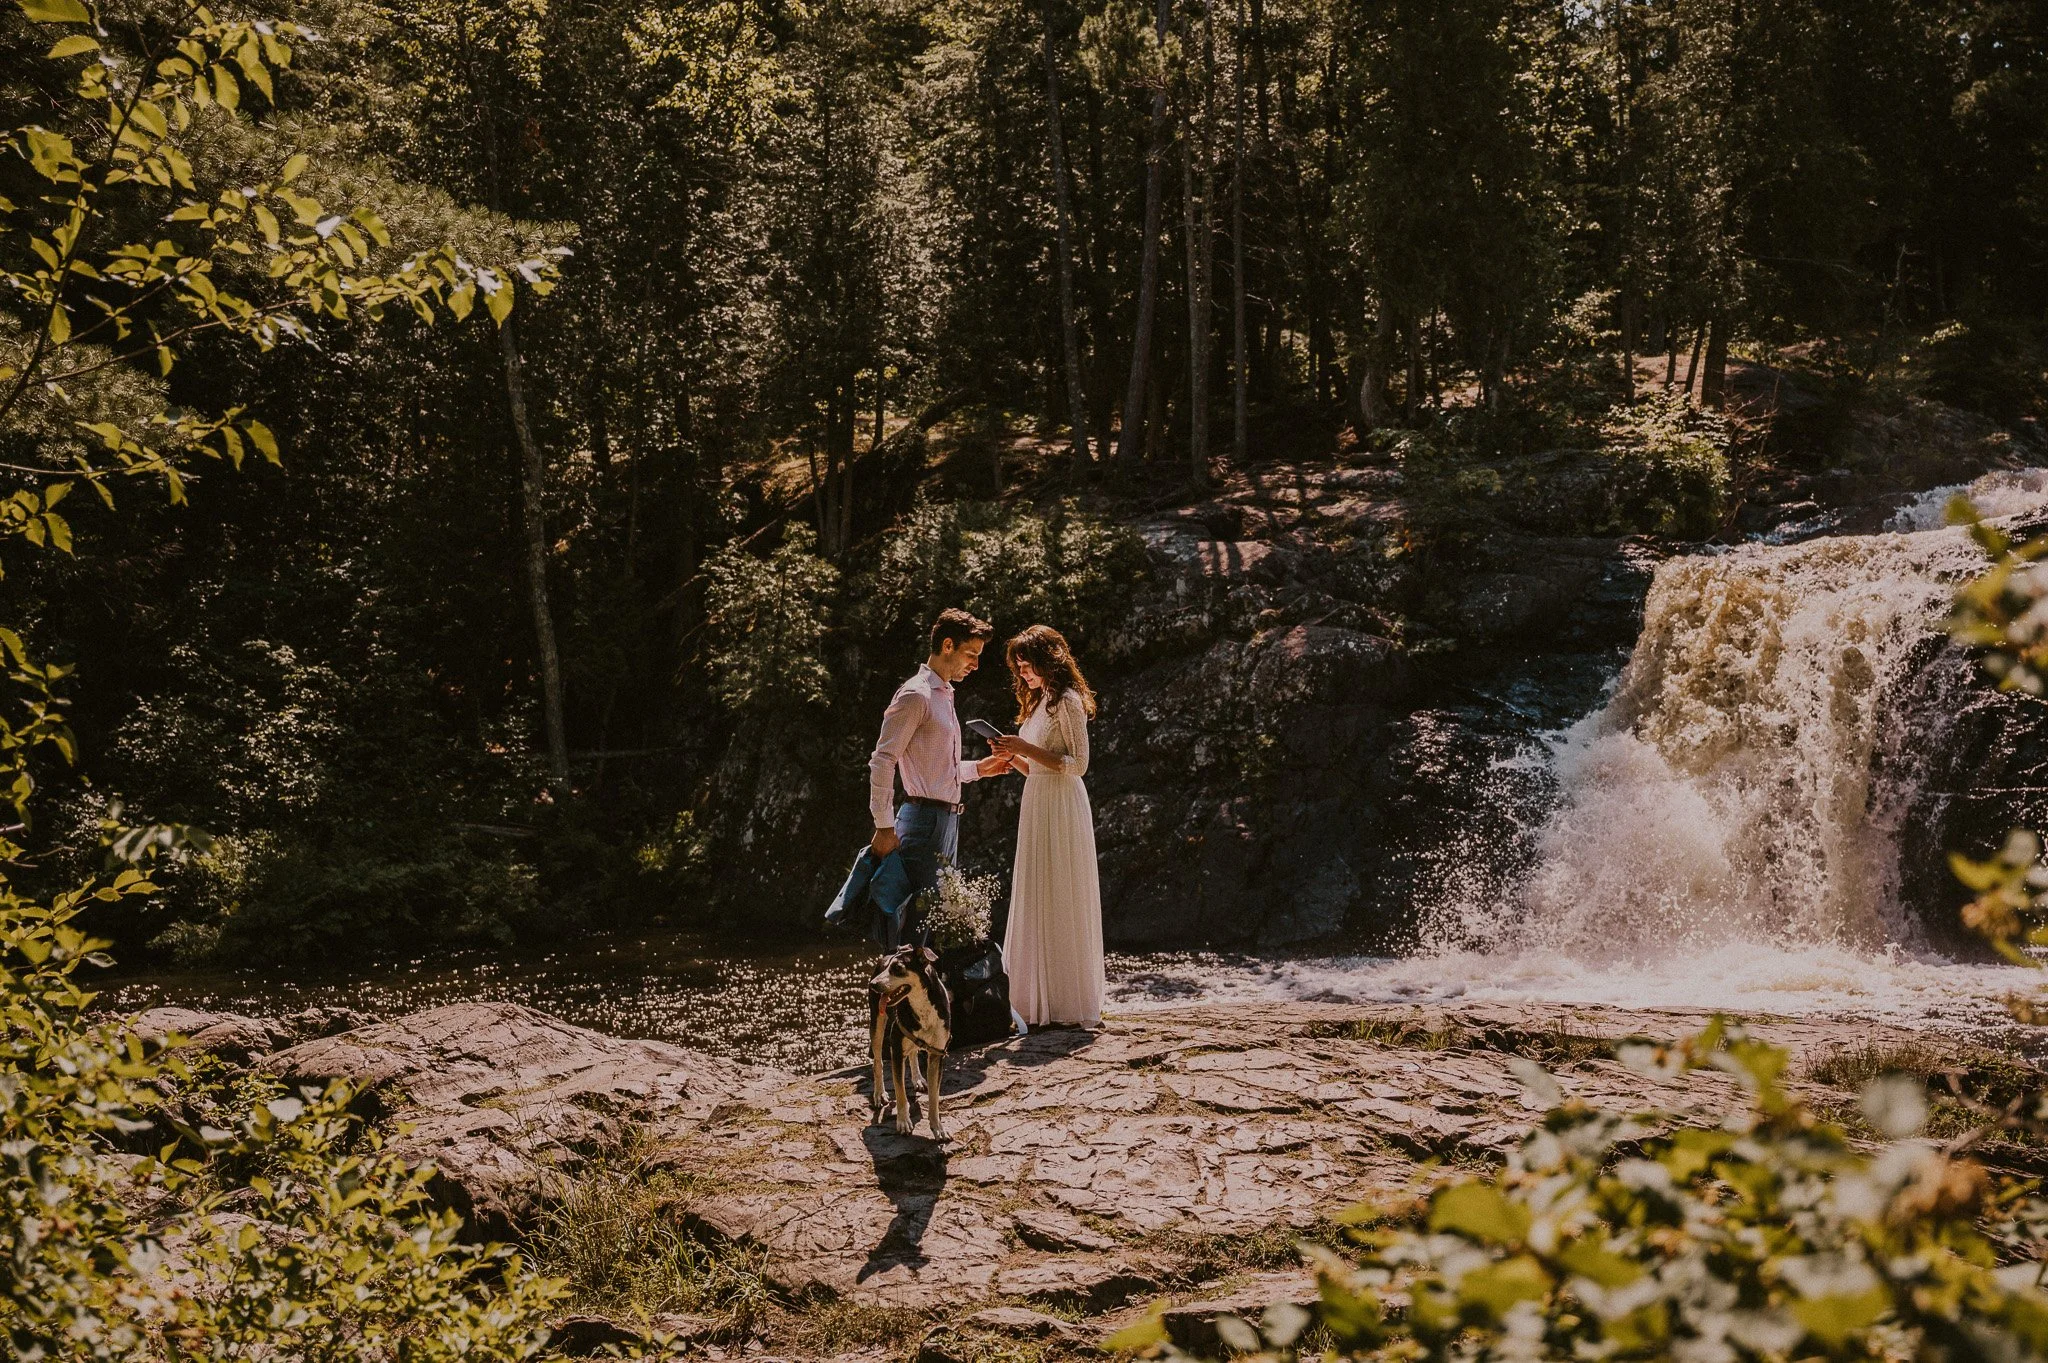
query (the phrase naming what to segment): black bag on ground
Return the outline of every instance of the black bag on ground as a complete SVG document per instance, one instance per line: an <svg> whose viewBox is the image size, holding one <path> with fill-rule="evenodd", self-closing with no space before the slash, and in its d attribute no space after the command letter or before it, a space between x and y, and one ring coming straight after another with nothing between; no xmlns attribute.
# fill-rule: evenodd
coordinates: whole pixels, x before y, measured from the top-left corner
<svg viewBox="0 0 2048 1363"><path fill-rule="evenodd" d="M937 968L952 997L952 1047L956 1049L985 1044L1013 1034L1008 978L1000 946L990 939L941 951Z"/></svg>

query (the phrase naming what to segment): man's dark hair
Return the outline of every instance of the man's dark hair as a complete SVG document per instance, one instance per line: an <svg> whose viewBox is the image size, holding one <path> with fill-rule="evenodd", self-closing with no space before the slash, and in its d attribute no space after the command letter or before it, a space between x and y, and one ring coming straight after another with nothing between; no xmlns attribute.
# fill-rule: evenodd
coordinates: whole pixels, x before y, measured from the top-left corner
<svg viewBox="0 0 2048 1363"><path fill-rule="evenodd" d="M934 654L942 652L944 643L951 641L957 648L972 639L988 640L993 638L993 626L962 609L948 608L939 615L930 632L930 652Z"/></svg>

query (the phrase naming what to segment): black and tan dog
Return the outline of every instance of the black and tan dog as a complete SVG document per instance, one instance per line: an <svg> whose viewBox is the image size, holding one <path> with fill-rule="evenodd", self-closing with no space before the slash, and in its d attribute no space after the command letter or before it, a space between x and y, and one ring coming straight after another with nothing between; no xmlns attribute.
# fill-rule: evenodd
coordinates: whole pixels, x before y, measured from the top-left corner
<svg viewBox="0 0 2048 1363"><path fill-rule="evenodd" d="M951 1041L951 996L937 970L937 955L926 947L911 943L886 958L870 985L872 1081L871 1100L875 1125L880 1123L889 1105L889 1093L884 1084L885 1061L893 1088L897 1133L910 1134L915 1122L912 1076L922 1053L932 1137L943 1142L946 1138L940 1115L940 1096L945 1055Z"/></svg>

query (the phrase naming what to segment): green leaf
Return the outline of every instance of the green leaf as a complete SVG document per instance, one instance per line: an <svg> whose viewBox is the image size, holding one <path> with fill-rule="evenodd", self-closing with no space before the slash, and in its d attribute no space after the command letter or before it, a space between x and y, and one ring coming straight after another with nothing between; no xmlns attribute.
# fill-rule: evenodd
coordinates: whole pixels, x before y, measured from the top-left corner
<svg viewBox="0 0 2048 1363"><path fill-rule="evenodd" d="M1443 1189L1432 1200L1429 1219L1430 1230L1439 1232L1449 1231L1492 1244L1511 1245L1520 1243L1529 1230L1532 1218L1528 1208L1514 1203L1494 1187L1478 1182L1470 1182Z"/></svg>
<svg viewBox="0 0 2048 1363"><path fill-rule="evenodd" d="M1459 1280L1457 1291L1461 1304L1480 1307L1497 1320L1522 1301L1539 1300L1548 1293L1552 1285L1550 1276L1532 1256L1522 1255L1514 1258L1467 1273Z"/></svg>
<svg viewBox="0 0 2048 1363"><path fill-rule="evenodd" d="M1958 853L1950 852L1948 858L1950 868L1955 877L1967 888L1980 893L1991 890L2004 878L2004 869L1995 861L1979 862L1965 857Z"/></svg>
<svg viewBox="0 0 2048 1363"><path fill-rule="evenodd" d="M501 283L496 289L486 294L485 300L488 311L494 322L502 326L513 309L513 287L508 283Z"/></svg>
<svg viewBox="0 0 2048 1363"><path fill-rule="evenodd" d="M1834 1295L1790 1302L1791 1313L1807 1331L1831 1350L1840 1349L1851 1336L1868 1328L1885 1314L1890 1304L1888 1296L1880 1286L1861 1293Z"/></svg>
<svg viewBox="0 0 2048 1363"><path fill-rule="evenodd" d="M1136 1353L1149 1351L1165 1344L1169 1340L1163 1318L1165 1305L1163 1301L1154 1303L1143 1317L1111 1335L1102 1342L1102 1349L1116 1353Z"/></svg>
<svg viewBox="0 0 2048 1363"><path fill-rule="evenodd" d="M280 174L280 183L288 185L297 179L309 167L310 159L306 153L294 153L286 162Z"/></svg>
<svg viewBox="0 0 2048 1363"><path fill-rule="evenodd" d="M274 465L280 462L279 447L273 434L265 424L259 421L252 420L244 423L244 428L250 440L266 460Z"/></svg>
<svg viewBox="0 0 2048 1363"><path fill-rule="evenodd" d="M79 0L18 0L19 7L26 18L33 22L44 23L92 23L92 15Z"/></svg>
<svg viewBox="0 0 2048 1363"><path fill-rule="evenodd" d="M1325 1273L1320 1282L1320 1318L1340 1343L1378 1344L1385 1336L1385 1324L1380 1302L1369 1290L1355 1291Z"/></svg>
<svg viewBox="0 0 2048 1363"><path fill-rule="evenodd" d="M1233 1314L1225 1313L1215 1318L1214 1325L1220 1340L1230 1350L1237 1353L1247 1353L1256 1351L1262 1347L1263 1342L1257 1331L1241 1318Z"/></svg>
<svg viewBox="0 0 2048 1363"><path fill-rule="evenodd" d="M224 108L232 112L238 108L240 96L239 84L225 66L215 63L211 68L214 99Z"/></svg>
<svg viewBox="0 0 2048 1363"><path fill-rule="evenodd" d="M73 34L58 40L45 55L50 59L61 59L98 50L99 46L98 42L90 36L82 34Z"/></svg>
<svg viewBox="0 0 2048 1363"><path fill-rule="evenodd" d="M61 346L67 343L71 335L71 325L67 310L60 304L51 310L48 330L50 339L53 344Z"/></svg>
<svg viewBox="0 0 2048 1363"><path fill-rule="evenodd" d="M263 63L262 54L252 34L236 52L236 60L245 77L263 93L266 99L274 103L274 94L270 75Z"/></svg>
<svg viewBox="0 0 2048 1363"><path fill-rule="evenodd" d="M1585 1278L1606 1289L1624 1286L1642 1275L1643 1270L1639 1265L1607 1250L1590 1237L1582 1237L1565 1247L1556 1257L1559 1265L1575 1275Z"/></svg>
<svg viewBox="0 0 2048 1363"><path fill-rule="evenodd" d="M54 182L68 182L76 179L76 158L70 138L40 128L32 127L22 131L29 148L31 164L39 175Z"/></svg>
<svg viewBox="0 0 2048 1363"><path fill-rule="evenodd" d="M161 139L168 135L168 125L162 110L150 100L141 100L136 102L131 114L132 121L154 137Z"/></svg>

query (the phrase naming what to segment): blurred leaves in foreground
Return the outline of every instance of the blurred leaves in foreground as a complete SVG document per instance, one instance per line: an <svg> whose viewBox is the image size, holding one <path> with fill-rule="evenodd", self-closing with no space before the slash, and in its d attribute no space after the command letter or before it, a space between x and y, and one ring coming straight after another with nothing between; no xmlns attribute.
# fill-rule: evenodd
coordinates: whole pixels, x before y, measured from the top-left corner
<svg viewBox="0 0 2048 1363"><path fill-rule="evenodd" d="M1500 1172L1451 1178L1399 1205L1356 1207L1341 1215L1345 1249L1304 1246L1320 1282L1320 1318L1332 1357L1368 1359L2013 1359L2048 1355L2048 1306L2039 1259L2048 1213L2033 1184L2002 1181L1962 1153L1968 1139L1943 1145L1918 1137L1929 1111L1919 1080L1883 1075L1863 1089L1862 1117L1885 1141L1875 1147L1802 1107L1782 1086L1790 1055L1720 1022L1678 1046L1622 1045L1618 1059L1653 1080L1707 1068L1732 1075L1750 1101L1716 1125L1678 1124L1671 1114L1614 1115L1570 1100L1557 1079L1524 1060L1522 1082L1549 1113ZM1258 1323L1221 1319L1218 1334L1231 1352L1284 1361L1310 1355L1311 1313L1280 1304ZM1110 1348L1180 1358L1156 1313L1107 1342Z"/></svg>

